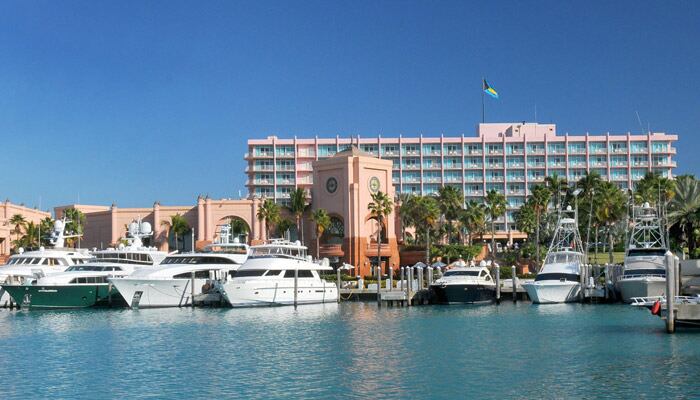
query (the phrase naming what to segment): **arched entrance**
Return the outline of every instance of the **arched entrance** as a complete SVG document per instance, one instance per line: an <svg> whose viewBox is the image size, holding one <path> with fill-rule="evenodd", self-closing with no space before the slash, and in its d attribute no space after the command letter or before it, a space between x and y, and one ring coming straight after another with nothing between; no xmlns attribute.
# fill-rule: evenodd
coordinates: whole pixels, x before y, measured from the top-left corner
<svg viewBox="0 0 700 400"><path fill-rule="evenodd" d="M389 239L387 233L386 221L380 226L379 220L374 216L370 215L365 218L365 231L368 235L367 240L367 248L365 254L369 262L371 275L376 277L377 271L377 266L381 264L381 269L385 274L388 269L390 257ZM381 236L381 254L380 251L380 247L378 244L378 240Z"/></svg>
<svg viewBox="0 0 700 400"><path fill-rule="evenodd" d="M222 218L217 225L228 225L231 230L232 240L237 238L241 243L249 243L251 229L247 222L240 217L236 216L227 216ZM215 235L215 239L219 238L219 233L220 229L216 229Z"/></svg>
<svg viewBox="0 0 700 400"><path fill-rule="evenodd" d="M336 268L342 265L345 261L344 252L342 248L345 236L345 227L343 219L337 215L330 215L330 225L324 232L320 239L321 251L323 257L328 257L330 265Z"/></svg>

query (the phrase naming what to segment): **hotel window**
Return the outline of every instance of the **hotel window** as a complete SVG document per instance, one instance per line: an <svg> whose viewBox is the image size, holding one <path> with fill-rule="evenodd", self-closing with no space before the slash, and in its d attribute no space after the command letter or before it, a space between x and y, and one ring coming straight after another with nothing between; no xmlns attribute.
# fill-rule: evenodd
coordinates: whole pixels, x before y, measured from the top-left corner
<svg viewBox="0 0 700 400"><path fill-rule="evenodd" d="M572 169L569 171L569 175L568 180L574 182L572 181L577 181L582 177L585 175L586 170L584 169Z"/></svg>
<svg viewBox="0 0 700 400"><path fill-rule="evenodd" d="M524 157L508 157L507 160L507 164L508 168L520 168L524 167Z"/></svg>
<svg viewBox="0 0 700 400"><path fill-rule="evenodd" d="M510 144L506 144L506 153L509 154L523 154L524 150L523 151L524 147L522 143L508 143Z"/></svg>
<svg viewBox="0 0 700 400"><path fill-rule="evenodd" d="M566 170L564 169L549 169L547 175L551 177L552 176L556 175L561 178L566 179Z"/></svg>
<svg viewBox="0 0 700 400"><path fill-rule="evenodd" d="M469 157L465 158L465 168L482 168L482 158L480 157Z"/></svg>
<svg viewBox="0 0 700 400"><path fill-rule="evenodd" d="M449 158L444 158L444 166L445 168L456 169L454 168L461 169L462 167L461 158L451 157L447 157Z"/></svg>
<svg viewBox="0 0 700 400"><path fill-rule="evenodd" d="M604 142L592 142L590 143L589 144L589 152L592 154L602 154L606 153L606 149L605 144Z"/></svg>
<svg viewBox="0 0 700 400"><path fill-rule="evenodd" d="M461 172L457 171L448 171L446 172L445 173L445 182L450 182L452 183L457 182L461 182L462 178L462 176Z"/></svg>
<svg viewBox="0 0 700 400"><path fill-rule="evenodd" d="M294 176L293 174L285 173L278 173L277 176L277 183L280 184L289 184L293 185L294 183Z"/></svg>
<svg viewBox="0 0 700 400"><path fill-rule="evenodd" d="M412 144L404 144L406 145L402 145L403 151L403 155L419 155L418 145Z"/></svg>
<svg viewBox="0 0 700 400"><path fill-rule="evenodd" d="M647 169L636 169L636 168L631 170L631 179L634 180L638 180L643 178L647 172Z"/></svg>
<svg viewBox="0 0 700 400"><path fill-rule="evenodd" d="M544 152L544 143L528 143L527 146L527 153L530 154L543 154Z"/></svg>
<svg viewBox="0 0 700 400"><path fill-rule="evenodd" d="M645 156L632 156L631 161L632 166L643 167L649 166L648 165L648 158Z"/></svg>
<svg viewBox="0 0 700 400"><path fill-rule="evenodd" d="M469 171L465 173L465 180L468 182L479 182L483 180L483 176L481 172L471 171Z"/></svg>
<svg viewBox="0 0 700 400"><path fill-rule="evenodd" d="M500 144L487 144L488 154L502 154L503 152L503 148L502 144L498 143Z"/></svg>
<svg viewBox="0 0 700 400"><path fill-rule="evenodd" d="M593 167L603 167L607 166L607 158L604 156L590 156L589 159L590 165Z"/></svg>
<svg viewBox="0 0 700 400"><path fill-rule="evenodd" d="M272 160L256 160L254 166L254 170L257 171L272 171L273 169L273 165Z"/></svg>
<svg viewBox="0 0 700 400"><path fill-rule="evenodd" d="M424 144L423 147L423 155L440 155L441 153L439 144Z"/></svg>
<svg viewBox="0 0 700 400"><path fill-rule="evenodd" d="M465 153L475 155L482 154L482 145L479 143L471 143L469 144L465 144Z"/></svg>
<svg viewBox="0 0 700 400"><path fill-rule="evenodd" d="M586 167L586 160L585 156L569 156L569 166L572 167Z"/></svg>
<svg viewBox="0 0 700 400"><path fill-rule="evenodd" d="M643 141L634 141L636 142L631 142L630 148L632 153L646 153L648 149L647 146L647 142Z"/></svg>
<svg viewBox="0 0 700 400"><path fill-rule="evenodd" d="M382 154L384 156L388 156L399 155L398 152L398 146L394 144L383 144L382 146L381 144Z"/></svg>
<svg viewBox="0 0 700 400"><path fill-rule="evenodd" d="M524 194L524 185L520 184L508 184L508 194Z"/></svg>
<svg viewBox="0 0 700 400"><path fill-rule="evenodd" d="M255 147L254 155L256 156L263 157L272 157L273 153L273 149L272 146L257 146L259 147Z"/></svg>
<svg viewBox="0 0 700 400"><path fill-rule="evenodd" d="M652 157L652 166L664 166L668 164L669 164L669 157L667 156L661 156L655 155L653 156Z"/></svg>
<svg viewBox="0 0 700 400"><path fill-rule="evenodd" d="M334 144L330 145L319 145L318 148L318 153L319 157L330 157L336 154L337 150L337 146Z"/></svg>
<svg viewBox="0 0 700 400"><path fill-rule="evenodd" d="M610 142L610 151L613 153L626 153L627 151L627 147L626 142Z"/></svg>
<svg viewBox="0 0 700 400"><path fill-rule="evenodd" d="M403 168L408 169L416 169L420 168L418 163L419 159L415 158L404 158L403 161Z"/></svg>
<svg viewBox="0 0 700 400"><path fill-rule="evenodd" d="M470 185L466 185L465 188L466 191L465 194L470 195L481 195L482 191L481 190L481 185L476 185L472 184Z"/></svg>
<svg viewBox="0 0 700 400"><path fill-rule="evenodd" d="M378 154L378 150L377 145L369 144L362 144L360 147L362 151L366 152L373 155L377 155Z"/></svg>
<svg viewBox="0 0 700 400"><path fill-rule="evenodd" d="M294 157L295 153L293 145L282 145L276 147L276 155L280 157Z"/></svg>
<svg viewBox="0 0 700 400"><path fill-rule="evenodd" d="M447 144L443 147L445 147L445 154L450 155L460 155L461 153L460 148L461 150L461 145L457 144Z"/></svg>
<svg viewBox="0 0 700 400"><path fill-rule="evenodd" d="M282 171L293 171L294 169L294 161L292 160L277 160L276 165L276 169Z"/></svg>
<svg viewBox="0 0 700 400"><path fill-rule="evenodd" d="M564 143L549 143L548 146L548 152L552 154L564 154L565 152L565 147Z"/></svg>
<svg viewBox="0 0 700 400"><path fill-rule="evenodd" d="M544 180L544 171L542 170L528 170L528 180L533 181L540 181Z"/></svg>
<svg viewBox="0 0 700 400"><path fill-rule="evenodd" d="M427 184L425 185L424 186L424 195L434 195L438 193L440 185L431 184Z"/></svg>
<svg viewBox="0 0 700 400"><path fill-rule="evenodd" d="M510 181L523 181L524 179L524 171L522 170L518 170L512 171L514 170L509 170L507 174L507 180Z"/></svg>
<svg viewBox="0 0 700 400"><path fill-rule="evenodd" d="M487 168L503 168L503 159L500 157L487 157L486 160L487 164Z"/></svg>
<svg viewBox="0 0 700 400"><path fill-rule="evenodd" d="M583 142L576 142L572 143L568 143L568 149L569 153L576 154L586 153L585 152L585 143Z"/></svg>
<svg viewBox="0 0 700 400"><path fill-rule="evenodd" d="M544 168L545 164L545 158L541 156L537 157L528 157L527 162L528 167L535 168Z"/></svg>
<svg viewBox="0 0 700 400"><path fill-rule="evenodd" d="M438 171L428 171L424 172L422 177L424 183L428 182L429 183L440 183L441 179L441 173Z"/></svg>
<svg viewBox="0 0 700 400"><path fill-rule="evenodd" d="M627 156L612 156L610 162L612 167L626 167L627 165Z"/></svg>
<svg viewBox="0 0 700 400"><path fill-rule="evenodd" d="M392 171L392 183L397 184L400 182L400 172L398 172L394 171L393 173Z"/></svg>
<svg viewBox="0 0 700 400"><path fill-rule="evenodd" d="M669 143L665 142L661 142L655 141L657 142L652 142L652 151L655 153L660 153L669 152L669 147L670 147Z"/></svg>
<svg viewBox="0 0 700 400"><path fill-rule="evenodd" d="M524 201L522 197L508 197L508 206L511 208L517 208L521 207L524 203Z"/></svg>
<svg viewBox="0 0 700 400"><path fill-rule="evenodd" d="M255 183L258 184L272 184L272 175L270 174L256 174Z"/></svg>
<svg viewBox="0 0 700 400"><path fill-rule="evenodd" d="M486 192L494 191L501 194L505 194L504 192L504 188L502 184L492 184L492 183L486 185Z"/></svg>
<svg viewBox="0 0 700 400"><path fill-rule="evenodd" d="M555 157L550 156L549 158L548 156L548 166L551 167L564 167L565 165L565 158L562 156L553 156Z"/></svg>
<svg viewBox="0 0 700 400"><path fill-rule="evenodd" d="M487 179L487 181L496 182L501 182L504 180L504 176L502 171L487 171L486 175Z"/></svg>
<svg viewBox="0 0 700 400"><path fill-rule="evenodd" d="M426 169L437 169L441 168L440 162L440 158L432 158L428 157L423 159L423 168Z"/></svg>

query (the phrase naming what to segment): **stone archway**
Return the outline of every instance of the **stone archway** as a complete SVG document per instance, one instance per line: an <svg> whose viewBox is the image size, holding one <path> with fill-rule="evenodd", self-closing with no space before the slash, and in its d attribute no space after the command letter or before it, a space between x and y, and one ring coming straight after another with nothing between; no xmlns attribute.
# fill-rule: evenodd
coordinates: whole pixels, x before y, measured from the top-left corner
<svg viewBox="0 0 700 400"><path fill-rule="evenodd" d="M217 228L222 225L229 225L231 229L232 240L237 239L242 243L249 243L251 235L251 228L247 222L247 221L240 217L235 215L229 215L231 216L226 216L220 219L219 220L215 229L214 236L214 240L218 239L220 235L220 228Z"/></svg>
<svg viewBox="0 0 700 400"><path fill-rule="evenodd" d="M343 219L339 216L334 214L330 216L331 225L324 232L320 239L320 243L323 245L342 245L345 235L345 228Z"/></svg>

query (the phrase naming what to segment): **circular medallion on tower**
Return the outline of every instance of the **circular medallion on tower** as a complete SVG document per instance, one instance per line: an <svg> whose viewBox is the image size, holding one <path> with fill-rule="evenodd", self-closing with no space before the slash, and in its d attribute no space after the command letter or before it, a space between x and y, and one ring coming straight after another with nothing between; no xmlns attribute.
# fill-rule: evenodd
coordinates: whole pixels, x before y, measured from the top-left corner
<svg viewBox="0 0 700 400"><path fill-rule="evenodd" d="M332 177L330 177L326 182L326 188L329 193L333 193L337 190L338 184L336 178Z"/></svg>
<svg viewBox="0 0 700 400"><path fill-rule="evenodd" d="M369 181L369 190L373 193L375 193L379 191L380 187L380 182L378 178L376 177L371 177Z"/></svg>

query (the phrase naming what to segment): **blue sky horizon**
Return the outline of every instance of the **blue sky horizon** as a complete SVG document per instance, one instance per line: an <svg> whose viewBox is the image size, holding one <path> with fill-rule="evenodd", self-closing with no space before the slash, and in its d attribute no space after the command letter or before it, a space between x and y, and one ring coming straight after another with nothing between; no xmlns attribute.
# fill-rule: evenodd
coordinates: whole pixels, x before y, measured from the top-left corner
<svg viewBox="0 0 700 400"><path fill-rule="evenodd" d="M44 209L71 203L149 207L155 200L165 204L194 204L199 194L220 198L245 194L244 154L247 138L332 136L473 135L481 116L481 76L485 76L500 93L500 100L487 98L486 122L538 121L557 124L558 134L640 133L650 129L679 135L676 174L700 172L692 151L700 142L694 131L700 124L700 85L695 67L700 59L700 3L636 1L571 3L552 1L529 3L502 1L481 4L451 1L255 2L212 1L202 5L191 2L90 2L10 1L0 4L0 130L4 151L0 161L0 198Z"/></svg>

